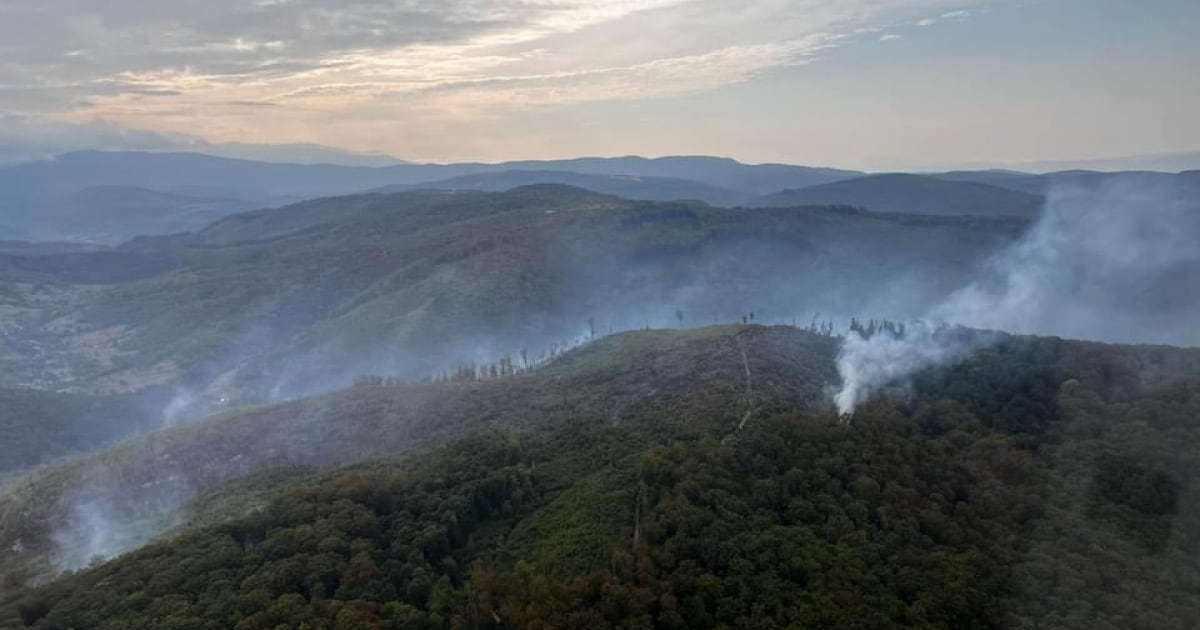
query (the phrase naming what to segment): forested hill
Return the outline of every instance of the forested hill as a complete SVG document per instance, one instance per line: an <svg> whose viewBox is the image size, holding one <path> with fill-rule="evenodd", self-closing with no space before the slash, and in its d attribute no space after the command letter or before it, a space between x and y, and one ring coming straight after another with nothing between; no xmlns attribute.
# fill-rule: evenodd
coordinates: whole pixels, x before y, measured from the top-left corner
<svg viewBox="0 0 1200 630"><path fill-rule="evenodd" d="M808 186L861 175L855 171L783 165L750 165L724 158L692 157L584 159L512 162L501 164L397 164L375 167L272 163L197 154L106 151L86 151L61 155L49 160L0 167L0 239L24 238L117 244L139 235L159 235L198 230L215 219L252 208L272 207L304 199L350 194L378 188L427 184L462 187L449 179L467 176L510 178L512 171L558 172L558 177L525 179L510 185L554 182L598 185L600 191L626 193L635 198L662 199L698 198L723 205L783 189Z"/></svg>
<svg viewBox="0 0 1200 630"><path fill-rule="evenodd" d="M1200 586L1200 502L1195 475L1200 439L1200 351L1073 342L1050 338L998 337L955 366L920 373L909 389L886 392L844 422L811 398L831 375L837 340L787 327L751 327L627 333L586 346L543 368L492 382L431 385L434 398L421 398L411 386L373 384L299 405L336 411L337 432L304 432L313 416L297 405L249 412L212 421L253 425L255 415L291 416L301 453L306 435L333 436L360 422L376 444L422 425L392 418L456 419L464 435L405 454L318 474L288 473L271 501L245 496L246 485L223 486L204 498L208 525L31 590L9 589L0 608L7 628L720 628L724 627L953 628L1185 628L1200 616L1194 593ZM221 519L248 506L262 506L244 517ZM205 433L200 427L185 429L174 438ZM291 438L263 432L281 446Z"/></svg>
<svg viewBox="0 0 1200 630"><path fill-rule="evenodd" d="M688 179L626 175L584 174L565 171L537 170L513 170L507 171L466 175L449 179L410 185L407 189L466 190L504 191L522 186L542 184L564 184L602 193L616 195L629 199L670 201L679 200L695 200L718 206L730 207L743 205L757 196L742 190L725 188ZM392 188L393 192L404 188Z"/></svg>
<svg viewBox="0 0 1200 630"><path fill-rule="evenodd" d="M832 364L836 339L787 327L771 328L730 326L687 331L661 331L618 334L574 350L535 370L519 357L491 366L476 366L468 379L460 369L451 382L383 385L385 381L366 378L356 387L324 396L269 406L241 409L130 441L95 455L38 470L14 481L0 497L0 574L40 576L59 568L84 566L95 554L108 555L144 541L187 519L179 509L190 497L227 481L279 466L323 469L437 443L472 430L492 426L515 430L570 421L602 425L619 424L629 431L652 430L659 433L673 427L735 425L756 400L805 409L828 405L825 389L838 378ZM748 393L746 371L763 376Z"/></svg>
<svg viewBox="0 0 1200 630"><path fill-rule="evenodd" d="M936 215L1008 216L1031 218L1037 217L1044 203L1043 190L1040 194L1001 187L1009 181L992 184L968 181L955 181L929 176L898 173L872 175L794 190L787 190L760 198L753 203L760 206L777 206L819 204L842 204L868 208L876 211Z"/></svg>
<svg viewBox="0 0 1200 630"><path fill-rule="evenodd" d="M880 215L845 208L809 207L739 210L680 203L630 201L566 186L538 185L505 192L417 192L332 198L230 216L193 235L140 239L106 251L0 258L0 273L11 269L14 306L23 310L0 339L6 366L0 384L104 393L137 391L150 386L184 386L203 399L256 402L337 389L365 371L415 377L469 361L489 360L524 349L535 356L591 332L678 325L677 311L688 325L736 322L753 310L765 322L808 322L817 310L829 316L868 313L909 317L969 281L983 260L1018 237L1026 223L995 219Z"/></svg>

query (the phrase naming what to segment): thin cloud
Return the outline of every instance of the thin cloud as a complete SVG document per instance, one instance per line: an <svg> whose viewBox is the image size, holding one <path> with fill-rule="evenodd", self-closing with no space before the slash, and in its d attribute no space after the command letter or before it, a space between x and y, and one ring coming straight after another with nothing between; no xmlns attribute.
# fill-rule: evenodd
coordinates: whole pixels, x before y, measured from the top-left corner
<svg viewBox="0 0 1200 630"><path fill-rule="evenodd" d="M336 144L366 124L379 128L401 121L432 126L494 120L521 108L662 99L695 94L757 79L774 69L814 62L817 53L909 21L932 10L961 7L962 0L651 0L343 0L211 0L205 3L169 3L158 0L0 0L0 109L68 124L103 121L119 126L206 137L212 141L310 142Z"/></svg>

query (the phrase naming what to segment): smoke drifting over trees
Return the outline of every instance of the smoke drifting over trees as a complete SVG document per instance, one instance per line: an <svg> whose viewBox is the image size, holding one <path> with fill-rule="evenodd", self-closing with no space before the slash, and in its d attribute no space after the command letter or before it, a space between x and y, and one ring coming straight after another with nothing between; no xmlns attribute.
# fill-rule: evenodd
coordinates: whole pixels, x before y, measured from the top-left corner
<svg viewBox="0 0 1200 630"><path fill-rule="evenodd" d="M947 334L939 325L952 324L982 329L1117 342L1200 345L1200 203L1172 186L1153 186L1137 180L1118 180L1095 186L1061 186L1050 191L1043 214L1025 236L987 261L981 276L927 311L919 325L909 326L907 334L848 335L838 360L843 386L834 398L841 413L850 414L873 390L923 369L953 362L984 338Z"/></svg>
<svg viewBox="0 0 1200 630"><path fill-rule="evenodd" d="M6 363L0 382L33 420L14 425L32 454L10 458L11 483L0 496L0 579L41 578L122 554L151 540L259 506L276 487L261 476L283 468L298 477L436 444L490 426L529 436L549 426L568 431L602 428L623 440L634 423L658 436L693 431L699 410L716 445L751 435L782 409L851 436L859 427L917 426L934 440L946 415L987 442L992 429L1033 438L1054 420L1055 394L1065 378L1079 377L1107 396L1111 380L1132 393L1142 381L1124 362L1169 375L1194 372L1189 351L1123 348L1100 351L1106 372L1081 376L1088 344L1018 337L1011 333L1047 334L1107 341L1200 344L1194 316L1200 311L1200 214L1193 194L1170 178L1113 176L1041 188L1050 178L1018 178L1026 198L1049 199L1040 218L988 209L1005 207L1005 194L968 207L952 196L939 199L942 214L889 214L846 205L725 209L691 201L635 201L566 186L537 184L503 192L417 191L358 194L233 215L195 233L139 239L118 246L0 243L0 306L9 310L0 344ZM45 415L76 408L91 410L79 421L106 429L94 439L64 440L62 430L24 431ZM911 192L893 199L900 210L927 190L954 190L918 176L887 179ZM639 502L634 520L634 543L655 543ZM919 408L947 394L981 422L954 410ZM873 404L883 388L904 390L906 405ZM62 464L55 462L145 432L153 434ZM610 462L634 476L634 456L648 441ZM138 422L121 427L120 403L138 410ZM852 179L836 190L877 190ZM843 506L863 524L865 506Z"/></svg>

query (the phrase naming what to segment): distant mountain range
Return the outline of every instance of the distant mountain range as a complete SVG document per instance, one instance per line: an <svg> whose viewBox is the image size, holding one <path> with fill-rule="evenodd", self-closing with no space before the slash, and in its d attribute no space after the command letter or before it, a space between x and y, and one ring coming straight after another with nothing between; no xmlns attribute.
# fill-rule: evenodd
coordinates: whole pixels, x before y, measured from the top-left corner
<svg viewBox="0 0 1200 630"><path fill-rule="evenodd" d="M1036 216L1044 201L1041 195L973 181L956 181L909 174L883 174L857 178L795 190L789 190L759 198L757 205L784 206L830 204L844 204L868 208L877 211L935 215L1018 216L1027 218Z"/></svg>
<svg viewBox="0 0 1200 630"><path fill-rule="evenodd" d="M510 170L500 172L466 175L438 181L404 186L382 188L373 192L395 192L418 189L450 190L503 191L523 186L542 184L562 184L636 200L666 201L681 200L701 201L714 206L731 207L748 204L756 197L743 191L703 183L691 179L634 175L589 174L567 171L535 170Z"/></svg>
<svg viewBox="0 0 1200 630"><path fill-rule="evenodd" d="M255 207L277 206L302 199L346 194L387 187L409 187L470 175L497 174L507 172L564 173L554 177L506 175L509 187L538 183L568 183L594 186L600 191L651 199L690 198L716 205L730 205L743 199L787 188L803 187L862 175L858 172L780 165L745 165L729 159L700 157L659 158L590 158L556 161L527 161L493 165L472 163L444 165L341 166L317 164L286 164L216 157L203 154L88 151L62 155L53 160L23 164L0 169L0 224L9 227L0 237L46 240L79 240L115 244L136 236L198 230L214 219ZM491 182L476 181L482 189L501 188L502 177ZM444 185L462 189L466 183L452 181ZM651 182L635 183L630 178L656 178Z"/></svg>
<svg viewBox="0 0 1200 630"><path fill-rule="evenodd" d="M1069 170L1131 171L1129 170L1175 172L1190 170L1200 170L1200 151L1182 152L1069 160L1046 160L1019 164L1014 168L1035 172L1053 172Z"/></svg>
<svg viewBox="0 0 1200 630"><path fill-rule="evenodd" d="M1200 170L1182 173L1066 171L1041 175L1005 170L963 171L928 174L868 174L856 171L774 164L750 165L724 158L688 156L650 159L635 157L510 162L499 164L395 164L380 166L275 163L197 154L89 151L62 155L52 160L0 168L0 239L92 242L114 245L137 236L196 231L219 218L250 209L285 205L300 200L375 190L383 192L420 189L500 191L533 184L564 184L631 199L656 201L689 200L723 207L822 204L849 205L884 212L984 216L1005 215L1027 217L1035 215L1046 192L1057 185L1093 185L1100 181L1119 180L1133 185L1184 186L1190 194L1200 194Z"/></svg>

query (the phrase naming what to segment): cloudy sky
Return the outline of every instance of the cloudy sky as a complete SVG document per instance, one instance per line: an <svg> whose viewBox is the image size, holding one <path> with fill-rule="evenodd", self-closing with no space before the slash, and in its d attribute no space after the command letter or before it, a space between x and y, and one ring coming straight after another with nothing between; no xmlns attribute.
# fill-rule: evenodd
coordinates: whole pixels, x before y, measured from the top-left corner
<svg viewBox="0 0 1200 630"><path fill-rule="evenodd" d="M1200 148L1200 3L1195 0L205 0L0 0L0 152L59 151L80 148L199 148L226 143L281 145L284 153L312 144L423 161L497 160L595 155L720 154L752 162L774 161L870 168L919 168L1196 151Z"/></svg>

